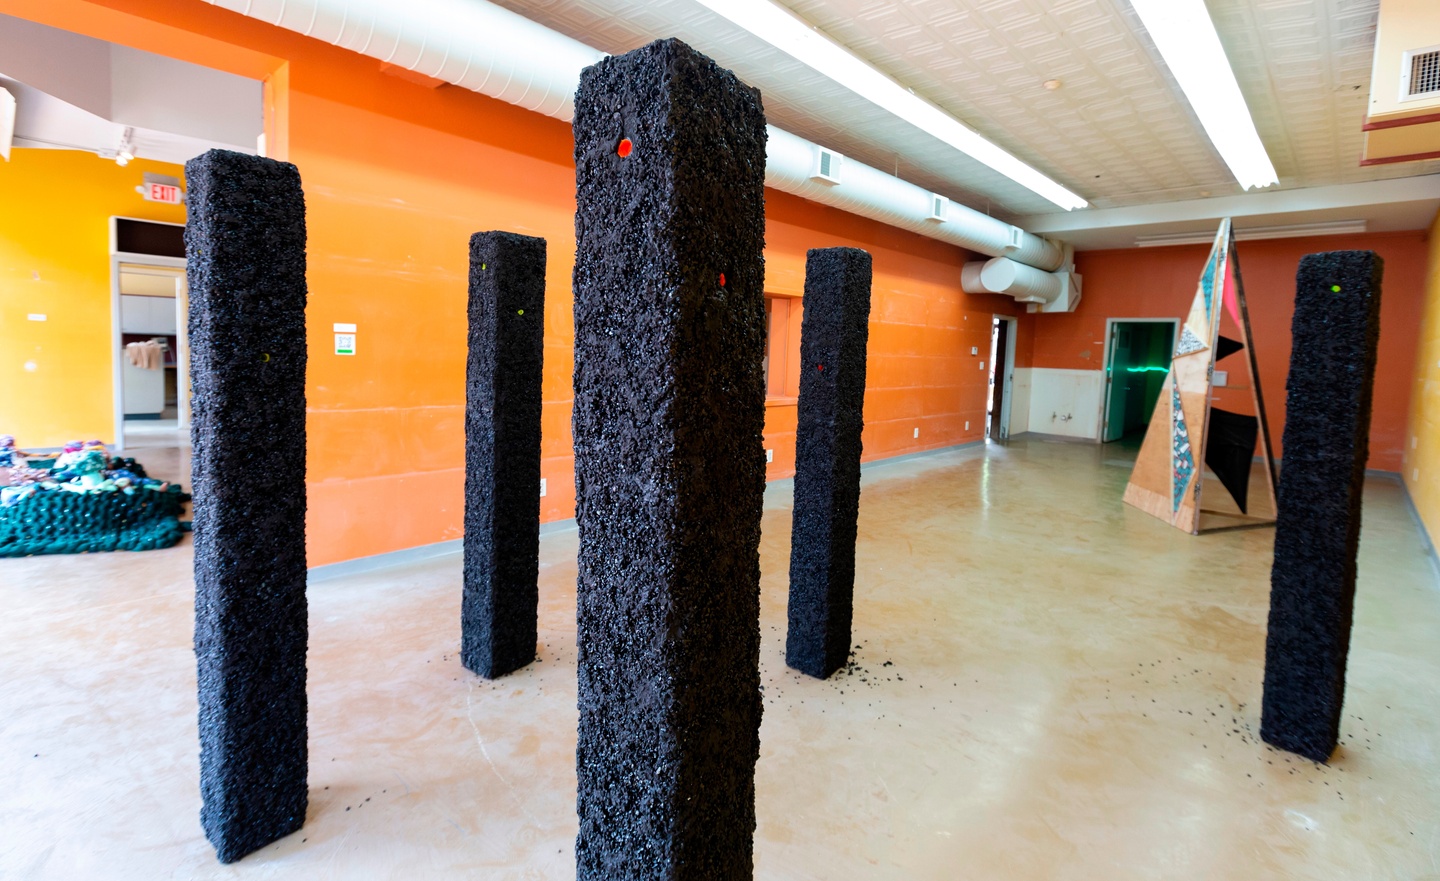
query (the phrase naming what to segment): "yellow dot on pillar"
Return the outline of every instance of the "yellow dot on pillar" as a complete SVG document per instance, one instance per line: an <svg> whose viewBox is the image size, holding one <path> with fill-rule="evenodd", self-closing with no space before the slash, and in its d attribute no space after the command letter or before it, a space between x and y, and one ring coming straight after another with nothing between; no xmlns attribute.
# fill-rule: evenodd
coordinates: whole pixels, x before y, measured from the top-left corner
<svg viewBox="0 0 1440 881"><path fill-rule="evenodd" d="M1338 285L1331 285L1331 291L1336 293L1341 292L1342 288Z"/></svg>
<svg viewBox="0 0 1440 881"><path fill-rule="evenodd" d="M487 268L487 264L486 263L482 263L481 270L483 271Z"/></svg>
<svg viewBox="0 0 1440 881"><path fill-rule="evenodd" d="M267 353L262 353L262 361L267 363L270 359L270 355Z"/></svg>
<svg viewBox="0 0 1440 881"><path fill-rule="evenodd" d="M517 314L523 316L525 310L521 309L517 310Z"/></svg>

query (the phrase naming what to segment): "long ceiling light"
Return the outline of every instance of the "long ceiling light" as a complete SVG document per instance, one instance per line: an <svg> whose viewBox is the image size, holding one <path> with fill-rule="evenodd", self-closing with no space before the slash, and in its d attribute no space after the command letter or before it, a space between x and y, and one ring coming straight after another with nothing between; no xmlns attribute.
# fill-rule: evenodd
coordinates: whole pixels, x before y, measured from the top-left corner
<svg viewBox="0 0 1440 881"><path fill-rule="evenodd" d="M1242 188L1263 187L1278 183L1278 177L1259 136L1203 0L1131 0L1132 5L1185 94L1210 139Z"/></svg>
<svg viewBox="0 0 1440 881"><path fill-rule="evenodd" d="M923 130L1068 211L1089 206L1087 201L985 138L939 108L916 95L830 39L826 35L769 0L697 0L702 5L880 107Z"/></svg>
<svg viewBox="0 0 1440 881"><path fill-rule="evenodd" d="M1236 241L1264 240L1329 235L1366 233L1369 223L1364 219L1297 224L1243 229L1235 228L1234 232ZM1169 233L1136 236L1136 247L1154 247L1197 244L1211 244L1215 238L1212 231Z"/></svg>

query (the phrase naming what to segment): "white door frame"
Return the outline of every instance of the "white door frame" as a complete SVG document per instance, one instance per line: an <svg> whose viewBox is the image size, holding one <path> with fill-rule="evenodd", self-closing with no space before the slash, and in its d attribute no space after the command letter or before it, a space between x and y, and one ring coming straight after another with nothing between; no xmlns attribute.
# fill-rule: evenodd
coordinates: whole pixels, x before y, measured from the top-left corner
<svg viewBox="0 0 1440 881"><path fill-rule="evenodd" d="M1106 318L1104 352L1102 366L1103 378L1101 399L1099 404L1098 441L1104 444L1110 415L1109 411L1111 386L1113 378L1110 373L1114 335L1114 325L1121 323L1162 323L1172 325L1172 356L1178 344L1181 330L1181 320L1176 318L1132 317Z"/></svg>
<svg viewBox="0 0 1440 881"><path fill-rule="evenodd" d="M1015 343L1018 330L1018 319L1014 316L995 313L992 318L1007 324L1005 363L1001 365L994 365L997 369L997 378L1002 384L1002 402L1001 411L998 415L998 438L991 439L1008 439L1012 407Z"/></svg>
<svg viewBox="0 0 1440 881"><path fill-rule="evenodd" d="M183 272L176 278L177 376L177 427L183 437L188 436L191 418L190 350L188 332L189 298L188 275Z"/></svg>
<svg viewBox="0 0 1440 881"><path fill-rule="evenodd" d="M123 450L124 436L123 368L124 348L122 343L120 273L120 263L160 266L185 270L187 261L183 258L170 257L119 251L117 221L127 220L151 224L184 228L186 224L116 215L108 219L111 289L112 347L112 401L114 450ZM188 335L184 335L188 309L183 310L181 299L177 295L177 342L183 344L188 357ZM177 379L188 383L188 359L177 371ZM188 406L180 408L188 422ZM177 381L177 399L182 392ZM185 300L188 305L188 285Z"/></svg>

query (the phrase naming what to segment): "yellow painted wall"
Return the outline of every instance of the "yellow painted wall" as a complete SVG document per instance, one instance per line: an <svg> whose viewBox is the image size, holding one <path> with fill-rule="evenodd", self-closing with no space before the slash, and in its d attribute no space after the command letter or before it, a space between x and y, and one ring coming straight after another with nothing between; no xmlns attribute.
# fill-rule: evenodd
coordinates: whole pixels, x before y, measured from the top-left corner
<svg viewBox="0 0 1440 881"><path fill-rule="evenodd" d="M1432 538L1440 537L1440 212L1430 228L1428 243L1429 253L1425 284L1424 308L1411 407L1408 442L1404 457L1403 478L1420 516Z"/></svg>
<svg viewBox="0 0 1440 881"><path fill-rule="evenodd" d="M108 218L118 216L184 223L185 208L146 202L136 190L145 171L182 177L182 166L136 159L124 167L86 152L15 148L9 162L0 161L0 434L13 434L21 448L56 447L71 439L100 439L113 443L113 341ZM28 320L31 314L47 316L45 321Z"/></svg>

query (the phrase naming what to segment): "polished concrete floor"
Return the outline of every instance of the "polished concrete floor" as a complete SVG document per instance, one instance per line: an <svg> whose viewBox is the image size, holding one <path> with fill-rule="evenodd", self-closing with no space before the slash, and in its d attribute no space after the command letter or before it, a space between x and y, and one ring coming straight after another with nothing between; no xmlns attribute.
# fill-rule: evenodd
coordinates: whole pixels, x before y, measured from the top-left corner
<svg viewBox="0 0 1440 881"><path fill-rule="evenodd" d="M765 879L1440 879L1440 591L1397 483L1374 479L1367 489L1359 591L1341 748L1327 768L1271 749L1257 741L1271 530L1185 536L1119 502L1127 473L1125 449L1019 440L1005 446L940 454L867 468L861 510L853 665L831 682L793 675L782 662L790 512L787 483L769 488L762 545L765 712L758 780L755 876ZM190 549L0 561L0 879L560 879L573 876L575 698L574 531L549 534L542 541L541 661L501 682L477 680L457 662L460 567L456 557L319 583L310 588L310 812L304 830L229 867L218 866L199 828Z"/></svg>

